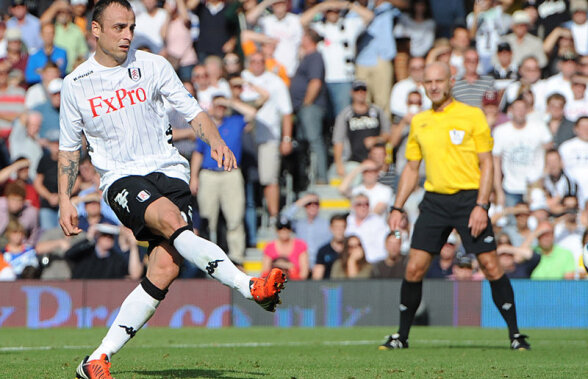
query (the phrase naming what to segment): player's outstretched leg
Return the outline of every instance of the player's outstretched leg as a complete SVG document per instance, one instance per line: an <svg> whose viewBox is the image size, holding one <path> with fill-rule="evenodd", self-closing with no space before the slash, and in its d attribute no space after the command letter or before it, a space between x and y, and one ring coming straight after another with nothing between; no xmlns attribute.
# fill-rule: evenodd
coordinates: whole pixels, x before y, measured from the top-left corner
<svg viewBox="0 0 588 379"><path fill-rule="evenodd" d="M253 278L245 274L234 265L222 249L215 244L194 234L188 225L175 231L169 240L182 256L220 282L238 291L246 298L254 300L265 309L271 312L275 311L275 306L280 303L278 294L284 288L285 276L281 270L275 268L265 279Z"/></svg>
<svg viewBox="0 0 588 379"><path fill-rule="evenodd" d="M274 312L277 305L282 303L279 297L279 294L284 287L285 282L287 281L284 273L279 268L273 268L266 278L252 278L250 282L250 291L253 297L253 300L257 302L261 307L270 312Z"/></svg>

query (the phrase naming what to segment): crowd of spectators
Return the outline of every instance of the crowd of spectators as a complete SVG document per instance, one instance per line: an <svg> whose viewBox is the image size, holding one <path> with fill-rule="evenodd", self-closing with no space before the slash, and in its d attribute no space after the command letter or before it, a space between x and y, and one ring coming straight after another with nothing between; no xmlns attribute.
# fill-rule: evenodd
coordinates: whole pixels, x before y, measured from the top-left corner
<svg viewBox="0 0 588 379"><path fill-rule="evenodd" d="M240 169L227 174L218 171L206 144L196 139L187 122L169 105L167 113L175 146L191 163L191 187L196 229L215 242L224 242L231 259L241 265L247 246L255 246L259 227L274 229L277 237L264 248L263 271L276 265L288 271L291 279L366 278L401 278L422 189L415 191L407 203L403 230L390 231L387 225L388 206L393 203L398 175L406 162L404 151L412 116L432 106L423 89L425 64L437 61L449 63L455 81L454 98L483 110L494 137L495 176L490 216L495 229L501 263L511 278L561 279L586 278L581 252L588 239L588 28L586 0L356 0L130 0L137 18L133 47L165 56L185 85L218 126L222 136L235 153ZM94 0L46 1L0 0L0 248L0 279L29 278L140 278L145 268L132 233L120 225L98 189L100 179L85 151L75 189L83 235L65 238L58 225L56 163L58 147L60 95L63 77L91 55L95 47L91 19ZM475 262L453 233L430 268L429 278L482 279ZM306 191L310 185L333 185L352 202L348 213L325 218L318 194ZM195 269L186 265L181 277L194 277Z"/></svg>

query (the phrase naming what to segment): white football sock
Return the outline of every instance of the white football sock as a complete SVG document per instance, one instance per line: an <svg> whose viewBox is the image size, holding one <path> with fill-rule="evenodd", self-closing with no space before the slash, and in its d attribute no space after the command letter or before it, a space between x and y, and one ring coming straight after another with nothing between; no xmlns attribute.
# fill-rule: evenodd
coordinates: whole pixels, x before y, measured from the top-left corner
<svg viewBox="0 0 588 379"><path fill-rule="evenodd" d="M185 230L178 235L173 241L173 245L182 256L215 279L228 286L239 291L245 298L252 299L249 284L251 277L239 270L232 262L220 247L213 243L196 235L191 230Z"/></svg>
<svg viewBox="0 0 588 379"><path fill-rule="evenodd" d="M102 341L101 345L90 355L89 360L99 359L102 354L107 354L109 359L123 347L129 339L133 337L138 330L149 320L154 313L160 302L152 297L143 289L142 285L138 285L127 297L122 304L119 311L108 332Z"/></svg>

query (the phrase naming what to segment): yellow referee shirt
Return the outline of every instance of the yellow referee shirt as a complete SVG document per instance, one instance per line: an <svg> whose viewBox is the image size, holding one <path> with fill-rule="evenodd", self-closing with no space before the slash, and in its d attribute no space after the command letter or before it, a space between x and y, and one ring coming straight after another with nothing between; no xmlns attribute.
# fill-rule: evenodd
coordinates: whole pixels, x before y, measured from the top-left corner
<svg viewBox="0 0 588 379"><path fill-rule="evenodd" d="M481 109L454 100L441 111L437 112L431 109L417 114L412 119L405 153L407 160L424 160L426 167L426 180L424 187L427 191L445 194L452 194L462 190L478 189L480 184L480 173L478 153L491 152L493 145L493 140L484 114Z"/></svg>

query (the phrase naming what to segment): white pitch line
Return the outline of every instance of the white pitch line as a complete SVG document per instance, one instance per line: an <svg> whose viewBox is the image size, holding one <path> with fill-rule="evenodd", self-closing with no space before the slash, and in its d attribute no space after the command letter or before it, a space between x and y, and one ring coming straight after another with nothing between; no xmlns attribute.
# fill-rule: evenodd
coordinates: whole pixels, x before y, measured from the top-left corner
<svg viewBox="0 0 588 379"><path fill-rule="evenodd" d="M347 341L297 342L252 342L230 343L213 343L191 344L173 344L165 346L157 345L146 345L130 346L127 348L134 349L160 348L165 347L177 349L200 348L231 348L254 347L289 347L318 345L333 346L345 346L376 345L382 343L384 340L351 340ZM26 346L0 347L0 352L20 352L50 350L58 350L62 349L69 350L79 350L93 348L89 345L67 345L63 346ZM412 343L419 345L478 345L484 341L478 340L417 340ZM583 346L588 346L588 341L578 340L559 340L558 343L562 343ZM504 345L505 341L486 341L487 346ZM547 344L552 345L553 341L540 341L533 341L534 345L542 345Z"/></svg>

